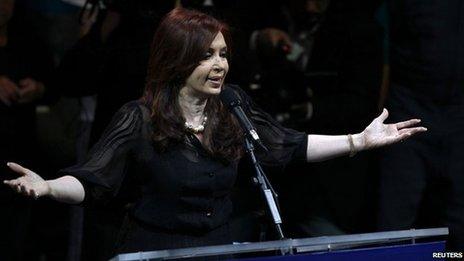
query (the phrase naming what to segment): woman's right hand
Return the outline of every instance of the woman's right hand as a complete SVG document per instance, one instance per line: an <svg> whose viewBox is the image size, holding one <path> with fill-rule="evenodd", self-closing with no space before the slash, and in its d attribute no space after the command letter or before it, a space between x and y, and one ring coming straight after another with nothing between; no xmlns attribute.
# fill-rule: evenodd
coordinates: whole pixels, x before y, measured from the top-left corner
<svg viewBox="0 0 464 261"><path fill-rule="evenodd" d="M7 166L14 171L18 173L21 177L11 180L4 180L3 183L9 186L17 192L22 194L26 196L32 197L37 200L40 197L50 194L50 187L48 183L44 179L34 172L26 168L25 168L18 164L9 162L11 163L7 163Z"/></svg>

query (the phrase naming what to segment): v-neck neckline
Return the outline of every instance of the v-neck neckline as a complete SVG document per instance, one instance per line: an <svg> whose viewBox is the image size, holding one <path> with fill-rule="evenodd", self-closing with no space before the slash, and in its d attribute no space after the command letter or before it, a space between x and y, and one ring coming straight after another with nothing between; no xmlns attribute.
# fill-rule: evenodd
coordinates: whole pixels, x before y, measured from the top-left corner
<svg viewBox="0 0 464 261"><path fill-rule="evenodd" d="M203 153L207 153L207 151L203 145L202 143L197 136L191 133L188 133L187 136L191 142L193 146L197 148L198 149L200 149Z"/></svg>

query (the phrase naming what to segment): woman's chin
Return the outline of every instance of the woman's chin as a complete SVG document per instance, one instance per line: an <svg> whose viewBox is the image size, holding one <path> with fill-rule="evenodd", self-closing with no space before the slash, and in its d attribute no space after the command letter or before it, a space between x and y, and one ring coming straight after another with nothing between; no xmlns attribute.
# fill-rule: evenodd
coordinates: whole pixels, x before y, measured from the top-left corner
<svg viewBox="0 0 464 261"><path fill-rule="evenodd" d="M220 84L210 84L208 89L208 93L211 95L219 95L221 91L223 86L222 83Z"/></svg>
<svg viewBox="0 0 464 261"><path fill-rule="evenodd" d="M215 96L219 95L222 89L220 88L216 88L218 89L215 89L211 91L211 95Z"/></svg>

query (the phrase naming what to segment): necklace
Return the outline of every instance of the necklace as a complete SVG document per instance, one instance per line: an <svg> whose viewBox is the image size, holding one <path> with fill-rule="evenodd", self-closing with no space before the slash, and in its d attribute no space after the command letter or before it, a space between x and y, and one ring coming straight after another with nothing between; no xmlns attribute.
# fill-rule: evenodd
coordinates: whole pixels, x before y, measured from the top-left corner
<svg viewBox="0 0 464 261"><path fill-rule="evenodd" d="M186 121L184 125L185 125L186 130L195 134L196 134L200 133L204 131L206 122L207 121L207 117L205 114L204 116L201 124L197 126L193 126L193 124L189 123Z"/></svg>

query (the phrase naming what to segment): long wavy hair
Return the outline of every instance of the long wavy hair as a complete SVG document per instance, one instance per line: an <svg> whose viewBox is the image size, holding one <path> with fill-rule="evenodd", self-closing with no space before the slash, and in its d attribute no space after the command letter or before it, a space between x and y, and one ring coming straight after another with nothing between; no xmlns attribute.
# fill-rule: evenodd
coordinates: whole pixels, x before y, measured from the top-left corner
<svg viewBox="0 0 464 261"><path fill-rule="evenodd" d="M143 100L151 110L151 117L153 124L153 139L155 146L162 151L172 144L183 142L186 136L186 131L184 125L185 119L180 108L178 98L180 89L184 86L186 80L203 59L216 35L220 32L224 35L228 48L230 45L230 33L227 25L210 16L196 11L179 8L175 8L164 17L155 33L151 48L149 60L147 78ZM237 122L216 95L208 98L205 111L208 118L203 135L204 147L214 157L230 162L238 160L243 155L243 135Z"/></svg>

